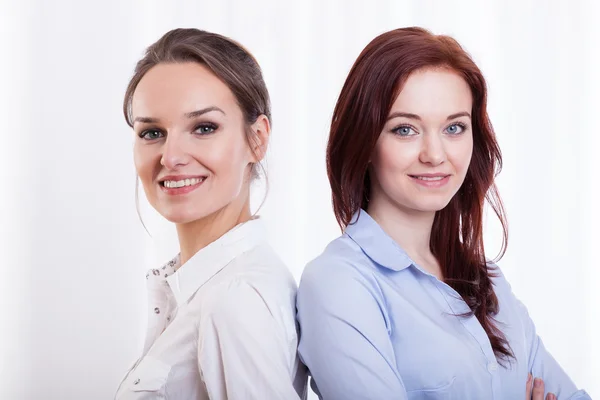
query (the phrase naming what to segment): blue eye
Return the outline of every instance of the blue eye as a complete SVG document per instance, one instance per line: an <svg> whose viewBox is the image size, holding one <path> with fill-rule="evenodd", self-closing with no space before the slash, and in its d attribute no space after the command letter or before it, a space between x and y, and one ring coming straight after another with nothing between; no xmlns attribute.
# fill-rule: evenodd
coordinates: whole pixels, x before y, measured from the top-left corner
<svg viewBox="0 0 600 400"><path fill-rule="evenodd" d="M215 125L211 123L205 123L199 125L195 128L194 132L200 135L207 135L213 133L218 127Z"/></svg>
<svg viewBox="0 0 600 400"><path fill-rule="evenodd" d="M463 133L466 127L465 125L458 123L456 123L451 125L446 128L446 132L451 135L457 135Z"/></svg>
<svg viewBox="0 0 600 400"><path fill-rule="evenodd" d="M411 126L405 125L392 129L392 132L402 137L411 136L417 134L414 129Z"/></svg>
<svg viewBox="0 0 600 400"><path fill-rule="evenodd" d="M155 129L150 129L144 131L139 134L139 137L145 140L155 140L163 136L162 132L159 131Z"/></svg>

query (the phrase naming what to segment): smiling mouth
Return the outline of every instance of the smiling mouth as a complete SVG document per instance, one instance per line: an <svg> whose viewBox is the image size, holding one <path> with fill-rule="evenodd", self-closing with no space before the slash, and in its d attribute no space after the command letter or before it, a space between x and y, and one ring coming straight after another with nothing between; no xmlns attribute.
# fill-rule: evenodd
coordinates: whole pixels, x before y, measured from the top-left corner
<svg viewBox="0 0 600 400"><path fill-rule="evenodd" d="M449 183L451 175L447 174L431 174L427 175L409 175L413 182L423 188L432 189L440 189L444 187Z"/></svg>
<svg viewBox="0 0 600 400"><path fill-rule="evenodd" d="M440 181L450 176L450 175L430 176L424 176L412 175L408 175L412 178L424 181L432 181L430 182Z"/></svg>
<svg viewBox="0 0 600 400"><path fill-rule="evenodd" d="M198 185L198 184L203 182L207 177L200 177L198 178L189 178L178 180L168 180L160 181L160 185L165 188L172 189L180 188Z"/></svg>

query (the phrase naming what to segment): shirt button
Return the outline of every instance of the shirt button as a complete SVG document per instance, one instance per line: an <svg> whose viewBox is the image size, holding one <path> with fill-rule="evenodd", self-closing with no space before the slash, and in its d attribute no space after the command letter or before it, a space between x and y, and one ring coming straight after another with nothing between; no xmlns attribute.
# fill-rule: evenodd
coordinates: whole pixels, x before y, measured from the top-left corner
<svg viewBox="0 0 600 400"><path fill-rule="evenodd" d="M133 383L135 385L139 384L140 380L138 377Z"/></svg>
<svg viewBox="0 0 600 400"><path fill-rule="evenodd" d="M488 370L489 372L493 372L497 371L498 367L498 364L495 362L490 362L488 365Z"/></svg>

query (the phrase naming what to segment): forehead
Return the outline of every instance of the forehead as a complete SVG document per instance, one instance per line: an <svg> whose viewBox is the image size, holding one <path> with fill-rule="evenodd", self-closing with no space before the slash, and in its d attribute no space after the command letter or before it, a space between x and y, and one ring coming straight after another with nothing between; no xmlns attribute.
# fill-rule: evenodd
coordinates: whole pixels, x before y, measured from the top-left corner
<svg viewBox="0 0 600 400"><path fill-rule="evenodd" d="M162 118L174 118L179 117L186 113L212 106L216 106L224 110L227 115L239 108L233 94L226 84L222 81L209 69L201 63L189 62L187 63L165 63L154 66L142 77L134 93L132 101L132 113L134 117L138 116Z"/></svg>
<svg viewBox="0 0 600 400"><path fill-rule="evenodd" d="M408 78L402 88L392 107L393 110L416 114L422 116L441 116L445 119L448 115L462 111L471 112L472 104L472 96L470 88L462 76L452 70L439 68L414 71Z"/></svg>

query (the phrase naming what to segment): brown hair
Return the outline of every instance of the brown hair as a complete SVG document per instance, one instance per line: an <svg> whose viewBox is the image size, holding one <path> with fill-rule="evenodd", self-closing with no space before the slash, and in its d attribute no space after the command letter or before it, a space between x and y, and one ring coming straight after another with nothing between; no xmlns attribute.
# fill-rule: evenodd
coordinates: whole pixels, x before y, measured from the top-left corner
<svg viewBox="0 0 600 400"><path fill-rule="evenodd" d="M460 294L472 311L466 315L475 315L487 334L497 358L507 360L514 356L508 342L494 320L499 308L491 279L494 275L493 267L485 260L482 223L485 199L491 204L503 227L503 241L499 259L506 250L508 231L502 203L493 180L502 167L502 156L486 110L487 94L486 83L480 70L455 39L447 36L435 35L422 28L413 27L393 30L377 37L367 45L354 64L345 82L334 111L327 149L327 170L332 192L333 207L339 225L343 229L350 223L354 214L368 207L371 182L368 171L369 161L392 106L404 83L412 72L433 66L447 68L460 74L470 87L473 98L472 120L473 128L473 154L464 183L446 207L436 213L432 229L430 244L431 251L440 264L445 281Z"/></svg>
<svg viewBox="0 0 600 400"><path fill-rule="evenodd" d="M161 63L172 63L195 62L205 65L220 79L227 85L234 95L242 111L247 126L253 124L260 115L265 115L271 123L271 115L269 94L264 81L260 67L255 58L241 45L230 39L218 34L191 28L187 29L178 28L170 31L165 34L156 42L147 48L144 56L136 65L133 76L126 89L123 106L123 112L128 125L133 127L131 108L132 99L137 86L145 74L153 67ZM255 138L250 129L246 129L246 139L250 145ZM259 175L255 164L251 172L254 177Z"/></svg>

